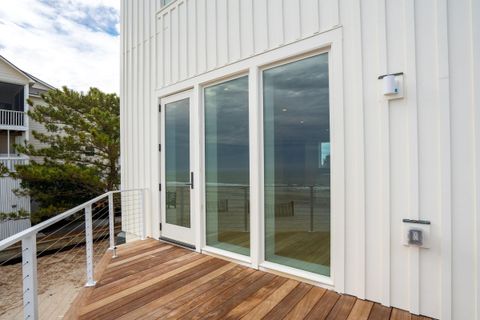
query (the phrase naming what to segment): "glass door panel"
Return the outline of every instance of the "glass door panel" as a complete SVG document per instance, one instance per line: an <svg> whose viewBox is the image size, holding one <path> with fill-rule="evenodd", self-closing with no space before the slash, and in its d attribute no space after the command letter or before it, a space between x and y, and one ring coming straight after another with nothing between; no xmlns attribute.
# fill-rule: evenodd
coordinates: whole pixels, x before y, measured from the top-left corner
<svg viewBox="0 0 480 320"><path fill-rule="evenodd" d="M190 111L191 92L186 92L162 99L161 126L161 139L163 148L161 148L161 164L162 187L161 196L161 237L167 240L173 240L184 244L193 246L195 242L194 229L192 226L192 213L196 210L192 205L193 173L191 169L192 156L191 147L191 120Z"/></svg>
<svg viewBox="0 0 480 320"><path fill-rule="evenodd" d="M165 105L165 151L166 195L166 222L175 225L190 228L190 141L189 118L189 98L174 102Z"/></svg>
<svg viewBox="0 0 480 320"><path fill-rule="evenodd" d="M265 260L315 273L330 276L330 155L328 54L325 53L265 70L263 76L264 131L265 225Z"/></svg>
<svg viewBox="0 0 480 320"><path fill-rule="evenodd" d="M250 236L249 227L250 221L249 208L249 153L248 98L248 76L240 78L205 88L205 147L206 191L206 245L245 255L250 255Z"/></svg>

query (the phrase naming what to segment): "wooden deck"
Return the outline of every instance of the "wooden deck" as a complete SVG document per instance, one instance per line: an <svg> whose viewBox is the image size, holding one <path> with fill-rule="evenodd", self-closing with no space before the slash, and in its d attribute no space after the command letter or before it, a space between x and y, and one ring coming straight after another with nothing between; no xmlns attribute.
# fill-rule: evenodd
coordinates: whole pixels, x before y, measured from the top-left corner
<svg viewBox="0 0 480 320"><path fill-rule="evenodd" d="M346 319L350 320L365 319L373 320L386 319L396 320L400 319L425 320L430 318L412 315L407 312L393 308L388 308L372 302L360 300L348 295L343 295L304 283L265 272L259 271L220 259L198 253L154 240L147 240L140 242L132 243L118 247L118 258L112 259L108 252L96 268L97 285L93 288L84 288L65 317L69 319L239 319Z"/></svg>

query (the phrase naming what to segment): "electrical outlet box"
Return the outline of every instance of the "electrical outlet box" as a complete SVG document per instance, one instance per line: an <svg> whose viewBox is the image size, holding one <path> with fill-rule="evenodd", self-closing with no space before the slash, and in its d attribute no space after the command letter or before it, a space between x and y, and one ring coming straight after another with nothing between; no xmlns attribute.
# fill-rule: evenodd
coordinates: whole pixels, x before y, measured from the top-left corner
<svg viewBox="0 0 480 320"><path fill-rule="evenodd" d="M423 248L430 248L431 245L430 240L430 221L405 219L404 218L403 222L402 242L405 246L409 246Z"/></svg>

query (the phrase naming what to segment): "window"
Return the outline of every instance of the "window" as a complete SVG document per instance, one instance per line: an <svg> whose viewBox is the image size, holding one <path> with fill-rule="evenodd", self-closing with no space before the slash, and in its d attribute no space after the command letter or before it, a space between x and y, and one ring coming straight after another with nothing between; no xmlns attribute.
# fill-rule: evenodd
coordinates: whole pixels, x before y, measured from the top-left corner
<svg viewBox="0 0 480 320"><path fill-rule="evenodd" d="M249 206L249 149L248 76L240 78L205 88L205 149L206 199L207 245L240 254L250 255L250 236L249 227L250 221Z"/></svg>
<svg viewBox="0 0 480 320"><path fill-rule="evenodd" d="M263 72L264 142L264 151L265 239L265 260L315 273L330 276L330 149L328 53L325 53L268 69Z"/></svg>
<svg viewBox="0 0 480 320"><path fill-rule="evenodd" d="M163 6L165 6L174 1L175 0L161 0L162 7Z"/></svg>

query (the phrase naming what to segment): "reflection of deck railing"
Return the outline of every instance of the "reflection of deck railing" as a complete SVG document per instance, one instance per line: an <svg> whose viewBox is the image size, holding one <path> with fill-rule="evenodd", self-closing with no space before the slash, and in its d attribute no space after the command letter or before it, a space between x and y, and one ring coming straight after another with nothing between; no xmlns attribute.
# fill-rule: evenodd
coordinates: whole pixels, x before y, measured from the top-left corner
<svg viewBox="0 0 480 320"><path fill-rule="evenodd" d="M4 110L0 109L0 125L13 126L17 127L21 127L25 126L25 112L20 111L8 110Z"/></svg>
<svg viewBox="0 0 480 320"><path fill-rule="evenodd" d="M18 157L13 158L5 157L0 157L0 164L7 168L9 171L14 172L15 170L15 166L18 165L25 165L27 164L29 159L28 158Z"/></svg>

